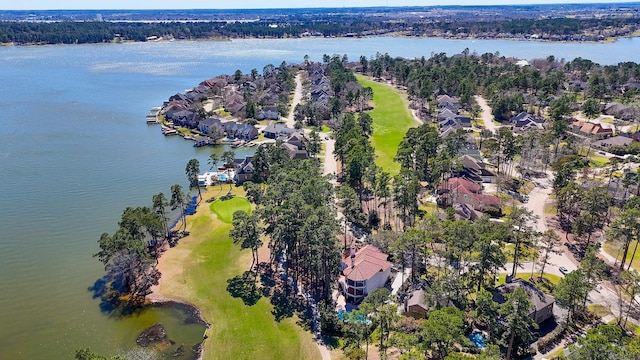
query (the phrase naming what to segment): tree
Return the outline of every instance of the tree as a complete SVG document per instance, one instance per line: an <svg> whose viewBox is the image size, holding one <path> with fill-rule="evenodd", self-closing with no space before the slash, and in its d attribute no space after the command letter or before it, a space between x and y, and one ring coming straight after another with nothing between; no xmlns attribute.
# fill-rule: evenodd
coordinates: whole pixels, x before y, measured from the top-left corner
<svg viewBox="0 0 640 360"><path fill-rule="evenodd" d="M218 153L214 151L212 151L209 156L208 161L209 166L210 164L210 170L214 170L216 168L217 164L220 160L220 157Z"/></svg>
<svg viewBox="0 0 640 360"><path fill-rule="evenodd" d="M538 327L534 320L529 317L529 313L532 306L527 293L523 288L517 287L512 293L506 295L507 301L500 306L499 312L502 317L502 336L501 338L503 345L507 347L506 359L511 360L513 353L517 356L524 355L529 346L530 342L535 339L532 329Z"/></svg>
<svg viewBox="0 0 640 360"><path fill-rule="evenodd" d="M188 161L185 170L185 172L190 184L190 189L194 187L198 189L198 194L201 198L201 193L199 184L198 180L198 176L200 171L199 166L199 161L196 159L192 159Z"/></svg>
<svg viewBox="0 0 640 360"><path fill-rule="evenodd" d="M252 262L250 268L252 270L254 265L258 266L258 251L262 244L260 237L261 230L258 224L258 219L256 215L247 213L239 210L233 213L233 227L228 234L235 244L240 244L241 249L251 249L252 253Z"/></svg>
<svg viewBox="0 0 640 360"><path fill-rule="evenodd" d="M571 323L573 319L573 316L582 302L582 300L586 298L591 289L591 285L588 278L582 270L578 269L567 274L556 285L554 289L554 296L558 302L569 310L567 323Z"/></svg>
<svg viewBox="0 0 640 360"><path fill-rule="evenodd" d="M560 244L560 239L557 234L552 230L550 229L543 232L539 240L543 247L544 252L541 258L541 263L540 276L541 280L543 278L544 272L546 265L549 261L551 254L559 254L559 250L555 248Z"/></svg>
<svg viewBox="0 0 640 360"><path fill-rule="evenodd" d="M528 210L520 207L517 207L509 214L507 222L509 229L508 239L514 244L513 266L511 274L511 277L515 278L517 273L517 269L520 264L520 255L526 250L533 247L539 234L530 224L537 221L538 217Z"/></svg>
<svg viewBox="0 0 640 360"><path fill-rule="evenodd" d="M629 260L629 267L630 267L634 259L640 238L640 209L632 208L624 208L617 219L612 222L606 234L610 241L621 241L622 256L620 262L620 271L624 270L625 263L626 263L630 246L633 241L637 242L631 257Z"/></svg>
<svg viewBox="0 0 640 360"><path fill-rule="evenodd" d="M621 354L621 350L623 334L621 328L617 326L601 324L594 328L588 330L585 337L580 337L578 342L580 346L576 348L576 358L588 360L598 360L619 359Z"/></svg>
<svg viewBox="0 0 640 360"><path fill-rule="evenodd" d="M477 289L480 290L483 285L486 285L486 280L490 278L489 286L493 286L495 276L499 269L503 269L506 262L506 257L503 251L503 240L505 233L505 227L491 222L488 216L483 216L475 222L473 228L476 234L476 239L473 243L472 250L477 253L477 261L470 267L474 270L473 275L477 282Z"/></svg>
<svg viewBox="0 0 640 360"><path fill-rule="evenodd" d="M338 205L343 209L344 223L344 250L347 250L347 244L348 224L363 224L365 220L365 216L361 209L359 199L354 189L347 185L344 185L339 188L337 193L339 200Z"/></svg>
<svg viewBox="0 0 640 360"><path fill-rule="evenodd" d="M418 229L410 228L403 232L394 244L399 259L403 259L402 262L408 257L411 268L411 279L412 283L415 281L418 275L418 264L423 263L419 260L424 256L424 245L426 244L424 232Z"/></svg>
<svg viewBox="0 0 640 360"><path fill-rule="evenodd" d="M600 104L598 100L590 98L585 101L582 106L582 110L585 115L589 118L595 118L600 112Z"/></svg>
<svg viewBox="0 0 640 360"><path fill-rule="evenodd" d="M310 156L313 157L319 154L321 150L322 143L320 137L316 131L312 130L310 133L309 138L309 142L307 146L307 152L308 150Z"/></svg>
<svg viewBox="0 0 640 360"><path fill-rule="evenodd" d="M478 324L487 328L489 334L489 338L492 338L498 322L499 308L499 304L493 300L493 294L490 292L482 288L477 294L475 302L475 308L471 314L471 318Z"/></svg>
<svg viewBox="0 0 640 360"><path fill-rule="evenodd" d="M423 338L423 344L427 350L430 350L433 356L438 359L442 359L448 355L453 350L456 343L463 343L468 342L464 335L464 314L456 308L452 307L445 307L441 309L432 311L424 322L422 334Z"/></svg>
<svg viewBox="0 0 640 360"><path fill-rule="evenodd" d="M159 216L162 221L164 229L164 234L165 238L167 237L169 232L168 225L167 221L168 221L166 208L169 204L168 200L162 192L159 193L153 196L152 201L152 208L156 215Z"/></svg>
<svg viewBox="0 0 640 360"><path fill-rule="evenodd" d="M233 150L227 150L222 153L221 158L221 159L226 167L233 167L235 158L235 151Z"/></svg>
<svg viewBox="0 0 640 360"><path fill-rule="evenodd" d="M180 209L181 218L185 229L186 229L186 219L184 215L185 210L185 206L187 203L187 198L183 191L182 192L182 188L179 184L175 184L171 186L171 198L169 204L172 210Z"/></svg>

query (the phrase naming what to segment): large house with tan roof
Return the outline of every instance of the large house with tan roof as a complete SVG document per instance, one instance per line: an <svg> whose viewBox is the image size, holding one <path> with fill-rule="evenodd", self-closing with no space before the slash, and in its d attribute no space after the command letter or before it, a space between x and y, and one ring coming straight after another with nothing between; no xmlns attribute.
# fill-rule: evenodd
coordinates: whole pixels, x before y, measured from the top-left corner
<svg viewBox="0 0 640 360"><path fill-rule="evenodd" d="M343 254L342 263L342 275L339 281L347 302L358 302L365 298L368 293L378 288L384 287L390 275L392 263L387 260L388 255L383 253L377 248L371 245L367 245L359 249L352 248Z"/></svg>
<svg viewBox="0 0 640 360"><path fill-rule="evenodd" d="M613 135L613 129L607 126L600 124L583 121L574 121L569 128L571 131L580 135L592 137L599 140L608 138Z"/></svg>
<svg viewBox="0 0 640 360"><path fill-rule="evenodd" d="M456 204L465 204L470 206L475 210L484 212L491 208L497 209L501 209L501 200L494 195L482 194L482 185L459 177L452 177L441 183L437 189L439 195L438 200L439 204L443 206L452 206Z"/></svg>

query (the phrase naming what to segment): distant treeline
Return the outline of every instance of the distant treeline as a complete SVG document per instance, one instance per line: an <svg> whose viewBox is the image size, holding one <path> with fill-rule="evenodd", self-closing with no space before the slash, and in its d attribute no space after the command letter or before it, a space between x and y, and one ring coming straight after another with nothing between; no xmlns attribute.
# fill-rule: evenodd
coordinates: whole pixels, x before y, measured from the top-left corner
<svg viewBox="0 0 640 360"><path fill-rule="evenodd" d="M368 36L386 34L393 32L415 36L432 35L454 36L464 34L468 36L499 37L523 35L544 34L545 38L560 40L569 40L582 39L586 36L607 38L627 35L635 30L640 19L636 18L582 19L563 18L535 20L528 19L485 21L442 21L422 20L392 21L367 18L358 20L351 18L331 19L327 17L308 21L286 21L278 22L262 20L251 22L238 22L228 23L223 21L205 22L162 22L158 23L136 22L100 22L96 21L80 22L65 21L61 22L0 22L0 42L20 44L65 44L110 42L117 38L124 41L145 41L152 36L190 40L216 38L272 38L295 37L309 35L329 37L336 36Z"/></svg>

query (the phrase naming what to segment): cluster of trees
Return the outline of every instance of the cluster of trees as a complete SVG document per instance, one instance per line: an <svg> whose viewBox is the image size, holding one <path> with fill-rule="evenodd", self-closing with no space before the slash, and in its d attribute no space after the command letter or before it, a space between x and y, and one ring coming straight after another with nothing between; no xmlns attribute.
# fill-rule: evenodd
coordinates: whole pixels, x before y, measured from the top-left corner
<svg viewBox="0 0 640 360"><path fill-rule="evenodd" d="M190 199L179 184L173 184L171 188L171 195L169 199L161 192L152 196L152 207L128 207L124 210L118 223L118 228L113 234L103 233L98 241L100 251L93 255L105 266L106 275L96 283L101 285L101 289L94 289L104 302L123 308L134 306L144 303L145 297L150 294L151 287L158 284L161 274L156 267L160 256L166 244L175 245L176 234L170 228L168 215L170 211L178 211L183 215ZM197 159L191 159L186 166L186 175L191 184L197 186L197 175L199 171L199 165ZM186 229L186 218L181 216L183 229Z"/></svg>
<svg viewBox="0 0 640 360"><path fill-rule="evenodd" d="M198 39L219 37L242 38L275 38L298 37L304 34L312 34L326 37L341 36L381 35L393 32L403 32L418 36L438 32L448 36L462 34L492 37L511 37L525 35L542 34L543 38L562 40L580 40L584 35L610 37L621 36L634 32L639 21L637 17L616 17L583 19L563 17L556 18L512 19L485 21L478 21L466 15L466 20L450 21L436 21L414 17L405 17L389 21L389 17L367 17L363 19L361 14L344 14L327 15L315 13L313 17L291 14L283 18L275 18L267 16L257 21L245 22L229 22L225 21L193 22L108 22L86 21L28 22L4 21L0 23L0 42L61 44L111 42L115 34L119 34L123 40L144 41L149 37L166 35L179 39Z"/></svg>
<svg viewBox="0 0 640 360"><path fill-rule="evenodd" d="M269 262L272 266L281 268L294 284L300 284L316 299L329 299L332 284L340 270L340 253L336 236L338 228L334 201L335 197L333 186L321 173L319 162L315 159L299 161L282 158L280 164L268 161L268 178L255 177L262 183L247 182L243 185L251 202L257 207L252 214L234 213L234 227L231 233L232 238L244 248L251 248L254 254L255 263L257 263L257 251L261 244L261 234L268 236L268 244L271 254ZM276 151L277 145L272 145L265 153Z"/></svg>
<svg viewBox="0 0 640 360"><path fill-rule="evenodd" d="M362 87L357 81L353 72L347 67L348 63L348 59L346 55L341 56L337 55L331 56L324 54L322 63L311 63L306 56L304 66L309 73L321 69L323 73L329 80L330 85L327 92L330 96L328 101L318 100L312 98L298 104L294 110L294 118L296 121L296 127L309 126L318 126L322 125L324 121L329 120L329 124L335 127L340 114L346 110L351 110L360 111L364 110L373 96L372 88L368 87ZM305 78L305 87L310 88L313 92L313 86ZM316 80L318 75L316 75L310 80Z"/></svg>

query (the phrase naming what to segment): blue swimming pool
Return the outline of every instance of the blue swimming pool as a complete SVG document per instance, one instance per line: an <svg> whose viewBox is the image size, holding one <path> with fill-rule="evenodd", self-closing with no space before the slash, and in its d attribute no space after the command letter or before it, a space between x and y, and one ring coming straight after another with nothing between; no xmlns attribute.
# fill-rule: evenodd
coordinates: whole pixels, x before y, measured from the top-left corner
<svg viewBox="0 0 640 360"><path fill-rule="evenodd" d="M486 348L486 341L484 335L479 331L475 330L468 337L474 345L478 348Z"/></svg>
<svg viewBox="0 0 640 360"><path fill-rule="evenodd" d="M218 180L224 182L228 181L229 178L228 177L226 174L218 174L217 176Z"/></svg>
<svg viewBox="0 0 640 360"><path fill-rule="evenodd" d="M338 318L344 322L348 322L349 321L349 317L347 316L352 312L348 312L344 310L339 310L337 313ZM365 315L361 314L362 315L356 315L354 319L355 323L360 323L365 322L368 326L371 322L372 321L368 319L365 320Z"/></svg>

